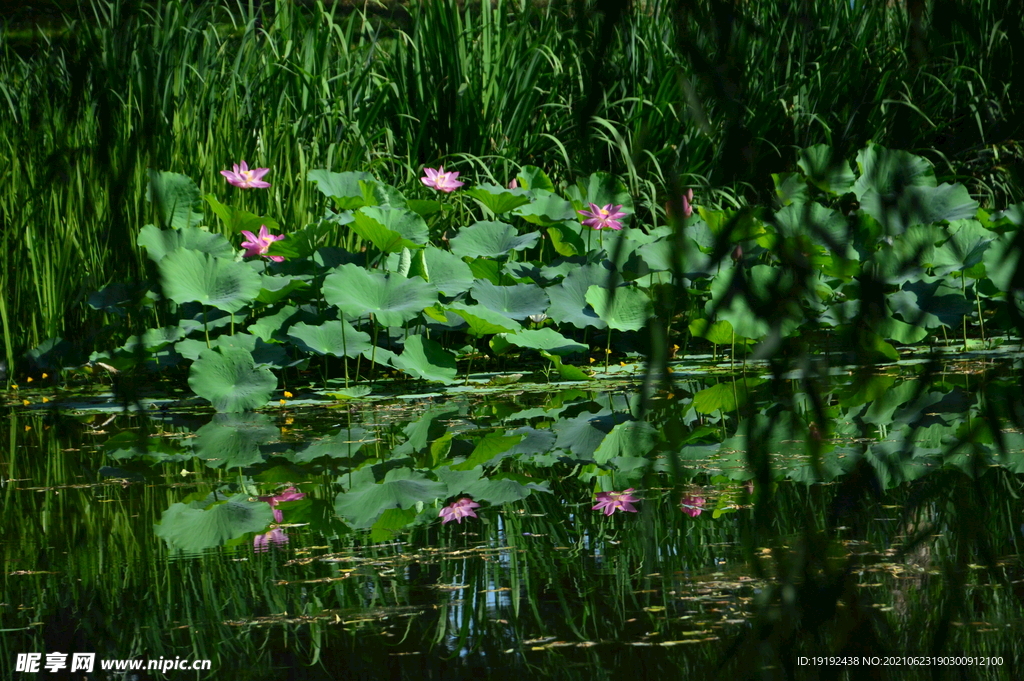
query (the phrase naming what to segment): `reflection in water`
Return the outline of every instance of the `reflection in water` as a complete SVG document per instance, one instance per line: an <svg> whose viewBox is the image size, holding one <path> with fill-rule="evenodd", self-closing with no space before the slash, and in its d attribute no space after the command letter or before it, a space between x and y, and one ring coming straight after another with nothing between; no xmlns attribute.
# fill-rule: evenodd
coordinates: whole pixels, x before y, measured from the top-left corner
<svg viewBox="0 0 1024 681"><path fill-rule="evenodd" d="M31 651L97 652L98 657L208 657L220 678L324 678L593 678L597 670L666 678L781 677L801 654L925 654L1002 655L1004 666L977 670L977 678L1004 678L1020 660L1024 572L1020 559L1024 436L1017 428L992 428L1021 404L1006 370L979 377L952 370L926 377L911 365L900 373L836 377L812 400L799 381L692 374L647 406L629 384L603 391L515 392L416 400L378 399L339 413L327 408L209 417L168 411L146 416L55 412L11 413L3 472L3 660Z"/></svg>

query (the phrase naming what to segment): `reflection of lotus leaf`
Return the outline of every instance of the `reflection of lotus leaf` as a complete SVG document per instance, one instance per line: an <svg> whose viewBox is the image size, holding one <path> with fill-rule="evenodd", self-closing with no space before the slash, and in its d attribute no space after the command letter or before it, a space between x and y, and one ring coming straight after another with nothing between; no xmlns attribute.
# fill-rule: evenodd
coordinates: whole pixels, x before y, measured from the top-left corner
<svg viewBox="0 0 1024 681"><path fill-rule="evenodd" d="M228 541L250 532L262 532L274 519L271 508L267 503L250 501L247 493L241 493L207 508L201 503L185 504L176 502L163 512L160 523L155 527L155 534L165 540L170 547L181 551L196 552L224 545Z"/></svg>
<svg viewBox="0 0 1024 681"><path fill-rule="evenodd" d="M346 492L338 494L335 500L335 509L338 514L345 517L357 528L368 528L386 509L393 508L409 509L418 502L431 503L437 499L446 497L447 487L444 483L431 480L422 473L406 468L397 468L389 471L382 483L358 485Z"/></svg>

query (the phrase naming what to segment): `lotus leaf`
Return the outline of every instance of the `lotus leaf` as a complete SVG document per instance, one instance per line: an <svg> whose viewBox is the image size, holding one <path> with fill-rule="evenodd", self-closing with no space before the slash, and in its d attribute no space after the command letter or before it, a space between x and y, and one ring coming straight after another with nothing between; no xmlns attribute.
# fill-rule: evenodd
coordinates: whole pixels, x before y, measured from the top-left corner
<svg viewBox="0 0 1024 681"><path fill-rule="evenodd" d="M415 377L426 380L447 383L453 382L457 373L456 360L455 356L446 350L437 342L420 335L406 337L403 352L394 362L394 366Z"/></svg>
<svg viewBox="0 0 1024 681"><path fill-rule="evenodd" d="M374 484L360 484L345 492L337 495L334 506L337 513L349 520L355 528L368 528L386 510L390 508L409 509L418 502L432 503L436 500L447 496L447 486L442 482L431 480L422 473L408 468L396 468L389 471L382 482Z"/></svg>
<svg viewBox="0 0 1024 681"><path fill-rule="evenodd" d="M180 248L207 253L217 257L230 259L234 257L235 250L229 242L221 235L212 233L196 227L190 227L162 230L152 225L147 225L142 228L137 239L137 244L146 248L148 257L155 262L159 262L170 252Z"/></svg>
<svg viewBox="0 0 1024 681"><path fill-rule="evenodd" d="M160 522L155 528L155 534L165 540L170 547L179 551L196 552L217 547L251 532L262 532L274 519L270 505L260 501L250 501L248 493L241 493L214 503L209 509L200 504L174 503L163 513Z"/></svg>
<svg viewBox="0 0 1024 681"><path fill-rule="evenodd" d="M513 286L497 286L488 281L478 281L471 289L471 294L476 301L485 307L513 319L522 320L529 316L543 313L547 310L549 303L548 296L540 287L530 284L517 284Z"/></svg>
<svg viewBox="0 0 1024 681"><path fill-rule="evenodd" d="M598 316L613 329L623 331L636 331L645 327L646 321L653 315L651 300L647 294L635 287L627 286L616 288L613 297L611 291L600 285L592 285L587 290L585 297L586 301L592 306Z"/></svg>
<svg viewBox="0 0 1024 681"><path fill-rule="evenodd" d="M535 245L540 235L537 231L524 235L518 235L514 227L505 223L479 221L468 227L461 229L458 235L451 240L452 253L460 257L476 258L481 257L499 258L508 256L511 251L520 251Z"/></svg>
<svg viewBox="0 0 1024 681"><path fill-rule="evenodd" d="M344 320L333 320L314 326L302 322L292 325L288 332L288 336L293 339L302 350L322 355L331 355L337 357L348 357L355 358L371 347L369 334L358 330Z"/></svg>
<svg viewBox="0 0 1024 681"><path fill-rule="evenodd" d="M219 412L237 412L251 410L265 405L277 384L277 379L268 368L255 366L252 354L244 349L209 349L202 352L199 358L191 367L188 384L198 396L208 399Z"/></svg>
<svg viewBox="0 0 1024 681"><path fill-rule="evenodd" d="M159 263L165 294L176 303L199 302L232 313L253 302L261 288L259 275L243 263L214 257L206 253L180 248L167 254Z"/></svg>
<svg viewBox="0 0 1024 681"><path fill-rule="evenodd" d="M324 279L323 292L326 302L338 307L342 312L352 318L357 318L369 313L383 326L399 326L413 319L429 306L437 301L436 289L417 278L409 279L393 274L387 275L370 271L353 264L340 265Z"/></svg>

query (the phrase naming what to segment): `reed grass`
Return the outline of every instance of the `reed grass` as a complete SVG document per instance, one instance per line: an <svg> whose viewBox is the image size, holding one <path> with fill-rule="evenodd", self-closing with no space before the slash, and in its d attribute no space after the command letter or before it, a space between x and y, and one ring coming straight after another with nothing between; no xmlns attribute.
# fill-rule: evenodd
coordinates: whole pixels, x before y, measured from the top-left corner
<svg viewBox="0 0 1024 681"><path fill-rule="evenodd" d="M1024 38L1007 5L985 0L957 3L934 0L923 12L880 2L727 3L720 0L652 0L622 9L616 3L436 2L410 4L404 22L379 18L360 8L275 2L195 3L98 0L31 44L0 38L0 240L0 346L12 368L27 349L57 334L87 346L110 320L86 307L87 294L113 281L139 279L146 270L133 241L150 216L143 192L149 167L187 173L223 200L240 200L217 173L241 158L272 169L270 190L243 196L246 209L275 216L289 230L320 214L324 203L305 178L309 169L368 170L415 195L425 192L417 179L423 166L447 163L474 180L506 182L524 163L545 167L557 183L600 169L623 176L645 220L658 222L670 176L697 187L704 205L770 200L770 174L792 168L795 148L825 142L849 158L869 140L921 154L936 162L941 180L965 182L988 208L1021 200L1023 71L1017 63Z"/></svg>

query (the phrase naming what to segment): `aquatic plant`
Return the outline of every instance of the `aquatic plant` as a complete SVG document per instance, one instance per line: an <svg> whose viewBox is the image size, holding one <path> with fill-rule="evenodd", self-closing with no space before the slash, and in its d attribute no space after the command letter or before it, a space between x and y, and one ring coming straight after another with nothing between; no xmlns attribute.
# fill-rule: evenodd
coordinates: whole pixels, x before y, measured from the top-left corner
<svg viewBox="0 0 1024 681"><path fill-rule="evenodd" d="M269 172L269 168L257 168L249 169L247 164L244 160L239 164L234 164L231 171L223 170L219 172L225 177L229 183L238 188L267 188L272 185L261 178Z"/></svg>
<svg viewBox="0 0 1024 681"><path fill-rule="evenodd" d="M591 509L601 511L608 517L617 511L630 512L637 512L637 510L632 504L641 500L631 494L634 490L632 487L621 492L598 492L596 496L597 502Z"/></svg>
<svg viewBox="0 0 1024 681"><path fill-rule="evenodd" d="M460 173L452 171L445 172L443 165L439 169L425 168L426 175L420 178L425 185L446 193L451 193L464 184L456 179Z"/></svg>
<svg viewBox="0 0 1024 681"><path fill-rule="evenodd" d="M283 262L285 257L281 256L269 255L267 252L272 243L285 239L285 235L273 235L269 233L265 225L261 225L258 236L249 231L243 230L242 233L248 240L242 242L241 246L245 249L245 257L261 256L276 262Z"/></svg>
<svg viewBox="0 0 1024 681"><path fill-rule="evenodd" d="M473 509L477 508L481 505L468 498L461 498L444 507L440 510L439 515L442 519L442 524L446 524L452 521L456 521L461 524L462 518L467 517L478 518Z"/></svg>

